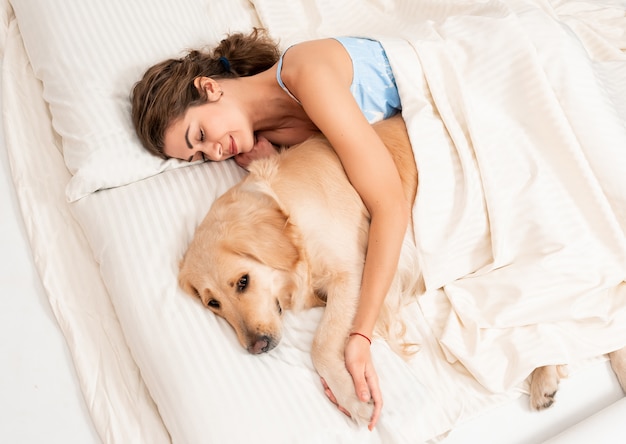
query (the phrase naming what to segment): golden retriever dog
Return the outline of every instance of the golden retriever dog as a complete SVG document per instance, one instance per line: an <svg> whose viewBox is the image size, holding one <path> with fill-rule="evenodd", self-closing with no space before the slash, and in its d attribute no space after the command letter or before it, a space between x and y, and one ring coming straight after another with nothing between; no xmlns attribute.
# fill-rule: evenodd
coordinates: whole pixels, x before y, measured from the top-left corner
<svg viewBox="0 0 626 444"><path fill-rule="evenodd" d="M226 319L234 329L241 345L253 354L268 352L278 344L282 335L282 312L288 309L298 310L325 305L324 314L315 335L312 351L312 360L318 373L324 378L341 405L347 409L355 420L369 421L373 406L359 401L355 394L351 377L345 368L343 349L357 305L368 236L369 215L360 197L351 185L336 154L325 138L319 135L270 157L253 161L249 167L249 175L216 200L198 229L181 263L178 283L186 292L199 298L206 307ZM377 325L377 333L390 340L391 345L398 344L393 315L399 308L404 293L415 295L420 275L414 263L412 228L407 231L399 267ZM403 119L399 116L376 124L376 130L390 151L398 168L407 198L414 202L417 185L417 170Z"/></svg>
<svg viewBox="0 0 626 444"><path fill-rule="evenodd" d="M369 215L361 199L348 180L337 156L325 138L320 135L275 155L250 163L248 176L216 200L198 229L181 263L179 277L180 286L188 293L199 298L204 306L225 319L233 328L241 345L251 353L257 354L271 351L282 339L282 311L289 309L299 310L319 306L326 307L315 336L311 353L316 370L325 379L338 401L358 423L367 423L371 416L373 405L359 401L355 394L351 377L345 367L343 350L356 309L368 237ZM395 315L407 297L418 295L421 283L411 225L407 231L397 272L378 320L376 334L387 339L396 352L403 353L402 324ZM407 199L413 203L417 188L417 169L404 122L399 116L376 124L375 129L389 150L399 171ZM531 405L538 409L551 405L561 374L558 366L546 366L534 371L531 382Z"/></svg>

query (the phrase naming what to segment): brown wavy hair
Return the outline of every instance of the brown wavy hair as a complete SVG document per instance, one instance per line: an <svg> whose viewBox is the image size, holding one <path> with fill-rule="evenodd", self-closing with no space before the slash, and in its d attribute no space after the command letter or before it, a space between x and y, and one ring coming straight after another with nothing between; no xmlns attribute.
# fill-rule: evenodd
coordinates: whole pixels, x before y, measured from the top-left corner
<svg viewBox="0 0 626 444"><path fill-rule="evenodd" d="M206 103L206 95L200 93L194 85L194 79L200 76L211 77L215 79L250 76L269 69L278 61L280 54L277 43L261 28L254 28L250 34L236 33L227 36L212 50L191 50L183 57L176 59L169 59L150 67L134 86L131 92L131 111L134 128L143 146L150 152L163 158L167 158L163 151L165 131L172 122L183 116L189 107Z"/></svg>

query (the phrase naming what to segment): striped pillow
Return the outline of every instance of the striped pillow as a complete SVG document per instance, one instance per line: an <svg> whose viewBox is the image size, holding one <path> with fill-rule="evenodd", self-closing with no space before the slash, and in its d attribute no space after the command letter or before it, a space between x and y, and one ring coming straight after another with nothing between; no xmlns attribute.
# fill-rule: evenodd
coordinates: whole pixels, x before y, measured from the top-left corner
<svg viewBox="0 0 626 444"><path fill-rule="evenodd" d="M28 55L37 78L43 82L44 97L49 106L54 129L61 137L64 161L72 176L66 189L68 201L75 201L97 190L125 185L187 163L174 160L164 161L146 152L136 138L130 117L130 89L150 65L169 57L179 57L186 49L214 44L231 31L248 31L259 24L255 10L247 0L182 0L167 2L157 2L150 0L84 0L60 4L46 0L14 0L12 3Z"/></svg>

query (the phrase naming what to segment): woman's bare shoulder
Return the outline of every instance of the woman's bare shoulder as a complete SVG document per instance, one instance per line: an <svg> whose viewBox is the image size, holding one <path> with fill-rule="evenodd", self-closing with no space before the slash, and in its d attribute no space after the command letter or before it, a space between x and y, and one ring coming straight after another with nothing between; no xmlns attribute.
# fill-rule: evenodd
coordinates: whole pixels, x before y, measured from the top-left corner
<svg viewBox="0 0 626 444"><path fill-rule="evenodd" d="M294 45L287 50L283 57L283 63L281 72L282 80L293 93L299 86L298 82L304 79L310 79L316 75L325 73L331 71L335 77L337 81L349 85L352 79L352 63L349 55L341 43L335 39L330 38L302 42Z"/></svg>

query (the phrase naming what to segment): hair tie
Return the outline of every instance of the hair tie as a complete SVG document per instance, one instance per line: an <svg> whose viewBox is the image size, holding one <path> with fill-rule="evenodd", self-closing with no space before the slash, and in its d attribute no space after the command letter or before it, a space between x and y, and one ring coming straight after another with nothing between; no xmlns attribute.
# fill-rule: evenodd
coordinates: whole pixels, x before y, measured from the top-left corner
<svg viewBox="0 0 626 444"><path fill-rule="evenodd" d="M230 72L231 70L231 68L230 63L226 57L222 56L218 59L222 65L225 70L225 71Z"/></svg>

